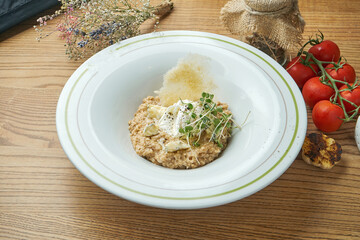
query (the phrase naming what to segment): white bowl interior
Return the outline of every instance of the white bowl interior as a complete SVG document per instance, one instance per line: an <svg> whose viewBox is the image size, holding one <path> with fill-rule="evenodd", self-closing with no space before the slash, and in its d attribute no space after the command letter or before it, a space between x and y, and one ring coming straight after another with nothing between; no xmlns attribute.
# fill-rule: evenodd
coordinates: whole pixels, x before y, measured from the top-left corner
<svg viewBox="0 0 360 240"><path fill-rule="evenodd" d="M276 90L276 83L257 66L244 57L223 49L210 48L204 45L173 43L168 45L152 46L152 55L138 57L136 51L128 53L125 63L119 56L119 62L115 62L105 65L99 70L103 73L93 78L97 85L89 98L90 103L88 110L89 127L86 134L93 142L88 144L98 159L115 172L121 168L127 168L127 178L140 180L145 184L164 188L169 187L177 189L189 189L204 186L214 186L221 182L226 182L244 176L258 167L266 160L266 156L270 156L279 142L284 131L284 121L282 110L284 106L283 100ZM155 165L137 155L133 149L130 139L128 128L128 121L132 119L143 98L150 95L155 95L154 91L161 87L164 73L176 65L179 59L185 57L187 53L194 53L209 57L211 67L210 71L218 87L214 92L219 101L228 103L237 123L242 123L250 111L251 113L243 129L235 133L229 145L220 158L203 167L189 170L174 170ZM145 46L141 51L147 51Z"/></svg>

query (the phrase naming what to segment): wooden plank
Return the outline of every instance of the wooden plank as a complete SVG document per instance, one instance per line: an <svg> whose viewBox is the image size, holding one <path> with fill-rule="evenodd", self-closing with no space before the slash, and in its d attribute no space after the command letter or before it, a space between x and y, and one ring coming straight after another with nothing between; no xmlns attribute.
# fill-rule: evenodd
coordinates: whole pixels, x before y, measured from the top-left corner
<svg viewBox="0 0 360 240"><path fill-rule="evenodd" d="M343 153L341 162L334 168L328 171L307 165L299 156L285 173L271 185L250 197L222 206L206 209L181 211L152 208L124 200L101 189L86 178L74 167L63 151L57 137L55 121L57 100L63 87L70 76L85 60L73 61L67 58L62 40L55 33L40 42L35 41L36 33L32 28L36 17L15 27L0 35L0 239L360 239L360 154L354 140L354 122L345 124L338 132L328 134L342 145ZM343 54L360 75L360 5L357 0L339 1L310 0L298 2L301 12L307 23L304 34L304 41L320 29L326 38L337 42ZM212 32L236 38L225 29L219 21L220 10L227 0L175 0L174 12L162 19L159 30L191 30ZM308 133L317 131L311 119L311 110L308 108ZM152 31L150 21L143 28L144 32ZM55 23L49 22L49 27L55 27Z"/></svg>

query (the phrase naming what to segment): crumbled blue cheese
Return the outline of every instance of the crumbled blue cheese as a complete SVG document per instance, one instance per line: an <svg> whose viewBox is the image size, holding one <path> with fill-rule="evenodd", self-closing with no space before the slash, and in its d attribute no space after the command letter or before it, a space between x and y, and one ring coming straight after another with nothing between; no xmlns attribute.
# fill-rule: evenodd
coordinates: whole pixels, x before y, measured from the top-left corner
<svg viewBox="0 0 360 240"><path fill-rule="evenodd" d="M165 145L165 151L168 152L174 152L179 150L184 149L190 148L190 146L186 143L180 140L173 140L175 141L171 141L166 144Z"/></svg>
<svg viewBox="0 0 360 240"><path fill-rule="evenodd" d="M151 105L151 104L147 106L148 117L158 119L160 119L165 112L166 111L166 107L164 107L157 105Z"/></svg>
<svg viewBox="0 0 360 240"><path fill-rule="evenodd" d="M171 136L177 138L181 137L183 135L179 131L180 128L183 128L195 119L191 117L192 113L199 115L202 110L202 106L197 102L186 100L179 100L178 102L168 107L164 107L156 105L149 105L147 109L149 117L155 120L155 123L147 126L144 131L144 136L152 136L157 134L159 129L167 133ZM163 141L161 144L166 152L173 152L178 150L190 148L189 144L179 139L178 139L163 145ZM193 108L189 109L189 104L191 104Z"/></svg>
<svg viewBox="0 0 360 240"><path fill-rule="evenodd" d="M156 125L152 123L152 124L147 125L144 130L144 135L147 136L153 136L158 134L159 132L158 126L156 126Z"/></svg>

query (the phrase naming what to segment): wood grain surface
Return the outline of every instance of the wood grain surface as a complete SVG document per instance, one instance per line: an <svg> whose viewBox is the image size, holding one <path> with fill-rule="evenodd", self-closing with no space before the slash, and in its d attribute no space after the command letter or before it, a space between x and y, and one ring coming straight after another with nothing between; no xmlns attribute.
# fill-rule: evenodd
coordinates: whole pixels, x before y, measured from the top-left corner
<svg viewBox="0 0 360 240"><path fill-rule="evenodd" d="M242 200L222 206L205 209L180 211L154 208L141 205L119 198L99 188L81 174L70 162L60 146L55 125L56 106L59 95L69 77L84 60L75 62L67 59L63 42L55 33L41 42L36 41L37 34L32 27L37 21L34 17L0 34L0 239L272 239L360 239L360 154L354 139L354 123L347 123L338 131L329 135L341 144L343 150L342 161L331 170L324 170L308 165L299 156L291 166L278 180L259 192ZM323 0L299 0L299 8L306 22L304 37L306 39L321 29L325 36L338 44L342 53L360 76L360 2L356 0L327 1ZM174 11L160 22L160 30L196 30L216 33L236 38L219 23L219 12L227 0L174 0L175 6ZM308 123L308 132L317 132L309 114Z"/></svg>

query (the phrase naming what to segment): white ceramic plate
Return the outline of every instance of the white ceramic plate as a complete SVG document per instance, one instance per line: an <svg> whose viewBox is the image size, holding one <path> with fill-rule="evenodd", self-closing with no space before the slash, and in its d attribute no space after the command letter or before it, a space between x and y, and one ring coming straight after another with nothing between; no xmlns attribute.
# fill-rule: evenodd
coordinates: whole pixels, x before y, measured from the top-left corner
<svg viewBox="0 0 360 240"><path fill-rule="evenodd" d="M360 152L360 116L359 116L356 123L355 132L355 139L357 146Z"/></svg>
<svg viewBox="0 0 360 240"><path fill-rule="evenodd" d="M273 182L290 166L300 151L306 133L307 119L305 105L298 87L284 69L272 59L260 51L246 44L228 37L203 32L181 31L171 31L154 33L132 38L109 47L95 55L78 68L70 78L64 88L59 99L57 110L57 128L60 141L69 158L82 174L99 186L120 197L142 204L165 208L186 209L201 208L220 205L238 200L256 192ZM228 147L219 159L203 167L190 170L175 170L157 166L136 155L131 144L128 129L128 121L132 118L143 98L150 95L161 86L164 74L177 64L178 60L190 53L209 57L210 71L218 87L214 93L220 101L228 103L237 122L242 123L250 110L250 116L244 128L233 136Z"/></svg>

